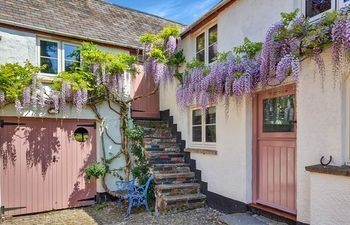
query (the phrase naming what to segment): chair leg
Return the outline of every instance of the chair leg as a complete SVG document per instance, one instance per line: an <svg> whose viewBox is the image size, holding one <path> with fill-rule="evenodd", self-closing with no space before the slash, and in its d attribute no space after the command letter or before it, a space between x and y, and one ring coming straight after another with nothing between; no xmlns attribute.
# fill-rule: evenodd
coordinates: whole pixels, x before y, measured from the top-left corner
<svg viewBox="0 0 350 225"><path fill-rule="evenodd" d="M150 208L149 210L148 202L149 201L145 200L145 204L144 202L146 209L146 210L149 214L150 212Z"/></svg>
<svg viewBox="0 0 350 225"><path fill-rule="evenodd" d="M131 199L130 198L129 203L126 217L129 217L131 213L131 209L133 204L133 200Z"/></svg>
<svg viewBox="0 0 350 225"><path fill-rule="evenodd" d="M121 208L121 197L118 199L117 208Z"/></svg>

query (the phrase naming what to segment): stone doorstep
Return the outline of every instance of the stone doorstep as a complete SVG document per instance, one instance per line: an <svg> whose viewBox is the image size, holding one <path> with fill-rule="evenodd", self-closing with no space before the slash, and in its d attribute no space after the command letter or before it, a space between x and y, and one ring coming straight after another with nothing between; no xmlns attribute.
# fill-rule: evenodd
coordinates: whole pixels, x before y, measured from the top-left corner
<svg viewBox="0 0 350 225"><path fill-rule="evenodd" d="M193 203L204 202L206 198L206 196L200 193L195 194L182 195L174 196L163 196L162 200L165 202L167 206L172 205L179 204Z"/></svg>

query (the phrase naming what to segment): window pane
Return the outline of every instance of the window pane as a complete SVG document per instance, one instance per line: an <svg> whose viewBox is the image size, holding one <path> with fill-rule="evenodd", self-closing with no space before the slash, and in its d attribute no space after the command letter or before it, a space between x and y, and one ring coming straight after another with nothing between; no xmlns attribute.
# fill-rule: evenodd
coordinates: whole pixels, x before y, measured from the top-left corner
<svg viewBox="0 0 350 225"><path fill-rule="evenodd" d="M288 95L290 96L276 97L278 98L265 99L263 102L263 132L293 132L294 128L294 95Z"/></svg>
<svg viewBox="0 0 350 225"><path fill-rule="evenodd" d="M80 63L75 61L65 61L65 71L74 71L74 67L75 68L80 66Z"/></svg>
<svg viewBox="0 0 350 225"><path fill-rule="evenodd" d="M215 107L209 107L206 111L206 124L215 124L216 122L216 112Z"/></svg>
<svg viewBox="0 0 350 225"><path fill-rule="evenodd" d="M75 52L75 50L79 47L77 46L66 44L65 44L64 47L65 60L81 61L80 60L80 56L79 52Z"/></svg>
<svg viewBox="0 0 350 225"><path fill-rule="evenodd" d="M41 56L49 57L58 59L58 44L55 42L45 41L41 40L40 43L40 52Z"/></svg>
<svg viewBox="0 0 350 225"><path fill-rule="evenodd" d="M213 27L209 29L209 45L211 45L217 42L217 25L213 26Z"/></svg>
<svg viewBox="0 0 350 225"><path fill-rule="evenodd" d="M308 17L312 17L317 15L330 9L331 9L332 1L333 0L306 0L306 16Z"/></svg>
<svg viewBox="0 0 350 225"><path fill-rule="evenodd" d="M197 37L196 42L196 52L197 52L204 49L205 47L205 37L203 32L202 34Z"/></svg>
<svg viewBox="0 0 350 225"><path fill-rule="evenodd" d="M216 125L206 125L206 142L216 142Z"/></svg>
<svg viewBox="0 0 350 225"><path fill-rule="evenodd" d="M200 110L193 110L192 113L192 125L201 125L202 123L202 111Z"/></svg>
<svg viewBox="0 0 350 225"><path fill-rule="evenodd" d="M40 60L40 64L41 66L45 65L45 68L41 70L41 72L51 74L58 74L58 61L57 59L45 58L41 57Z"/></svg>
<svg viewBox="0 0 350 225"><path fill-rule="evenodd" d="M213 44L213 45L209 47L209 62L213 62L217 55L217 44Z"/></svg>
<svg viewBox="0 0 350 225"><path fill-rule="evenodd" d="M195 142L202 142L202 127L200 126L194 126L196 127L192 127L192 141Z"/></svg>
<svg viewBox="0 0 350 225"><path fill-rule="evenodd" d="M205 52L203 49L202 51L198 52L196 56L196 59L199 61L204 62Z"/></svg>

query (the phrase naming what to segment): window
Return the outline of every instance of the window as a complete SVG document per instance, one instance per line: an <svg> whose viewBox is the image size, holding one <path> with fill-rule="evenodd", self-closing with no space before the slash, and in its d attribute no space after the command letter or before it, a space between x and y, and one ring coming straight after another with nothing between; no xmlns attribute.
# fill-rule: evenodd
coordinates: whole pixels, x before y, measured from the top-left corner
<svg viewBox="0 0 350 225"><path fill-rule="evenodd" d="M45 66L43 70L41 72L49 74L57 74L58 72L58 42L54 42L50 41L40 40L40 66Z"/></svg>
<svg viewBox="0 0 350 225"><path fill-rule="evenodd" d="M201 143L215 143L216 141L216 108L214 107L209 107L204 111L201 109L196 109L192 110L192 143L200 144Z"/></svg>
<svg viewBox="0 0 350 225"><path fill-rule="evenodd" d="M196 59L202 62L205 62L205 36L203 32L202 34L197 37L196 42Z"/></svg>
<svg viewBox="0 0 350 225"><path fill-rule="evenodd" d="M64 44L64 49L63 47L64 53L64 70L66 71L70 71L74 70L74 67L79 66L80 66L80 54L76 51L77 47L76 45L66 44Z"/></svg>
<svg viewBox="0 0 350 225"><path fill-rule="evenodd" d="M213 62L217 55L217 35L218 33L217 29L217 25L215 25L204 31L204 32L197 36L196 41L196 59L200 61L205 63L209 63Z"/></svg>
<svg viewBox="0 0 350 225"><path fill-rule="evenodd" d="M217 55L217 25L216 25L209 29L208 36L209 43L208 47L209 57L209 63L213 62Z"/></svg>
<svg viewBox="0 0 350 225"><path fill-rule="evenodd" d="M56 75L63 71L72 71L74 67L80 65L80 54L75 51L79 46L74 44L57 41L42 39L40 39L38 44L39 50L39 62L40 66L45 66L41 71L42 74L53 76L51 75Z"/></svg>

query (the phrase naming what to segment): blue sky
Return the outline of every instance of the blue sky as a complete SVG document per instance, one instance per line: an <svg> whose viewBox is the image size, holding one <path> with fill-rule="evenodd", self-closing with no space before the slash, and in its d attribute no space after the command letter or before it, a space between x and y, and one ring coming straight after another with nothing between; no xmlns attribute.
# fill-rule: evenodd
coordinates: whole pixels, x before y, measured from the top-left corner
<svg viewBox="0 0 350 225"><path fill-rule="evenodd" d="M107 1L119 5L156 15L188 25L192 23L196 20L203 15L221 0L106 0Z"/></svg>

